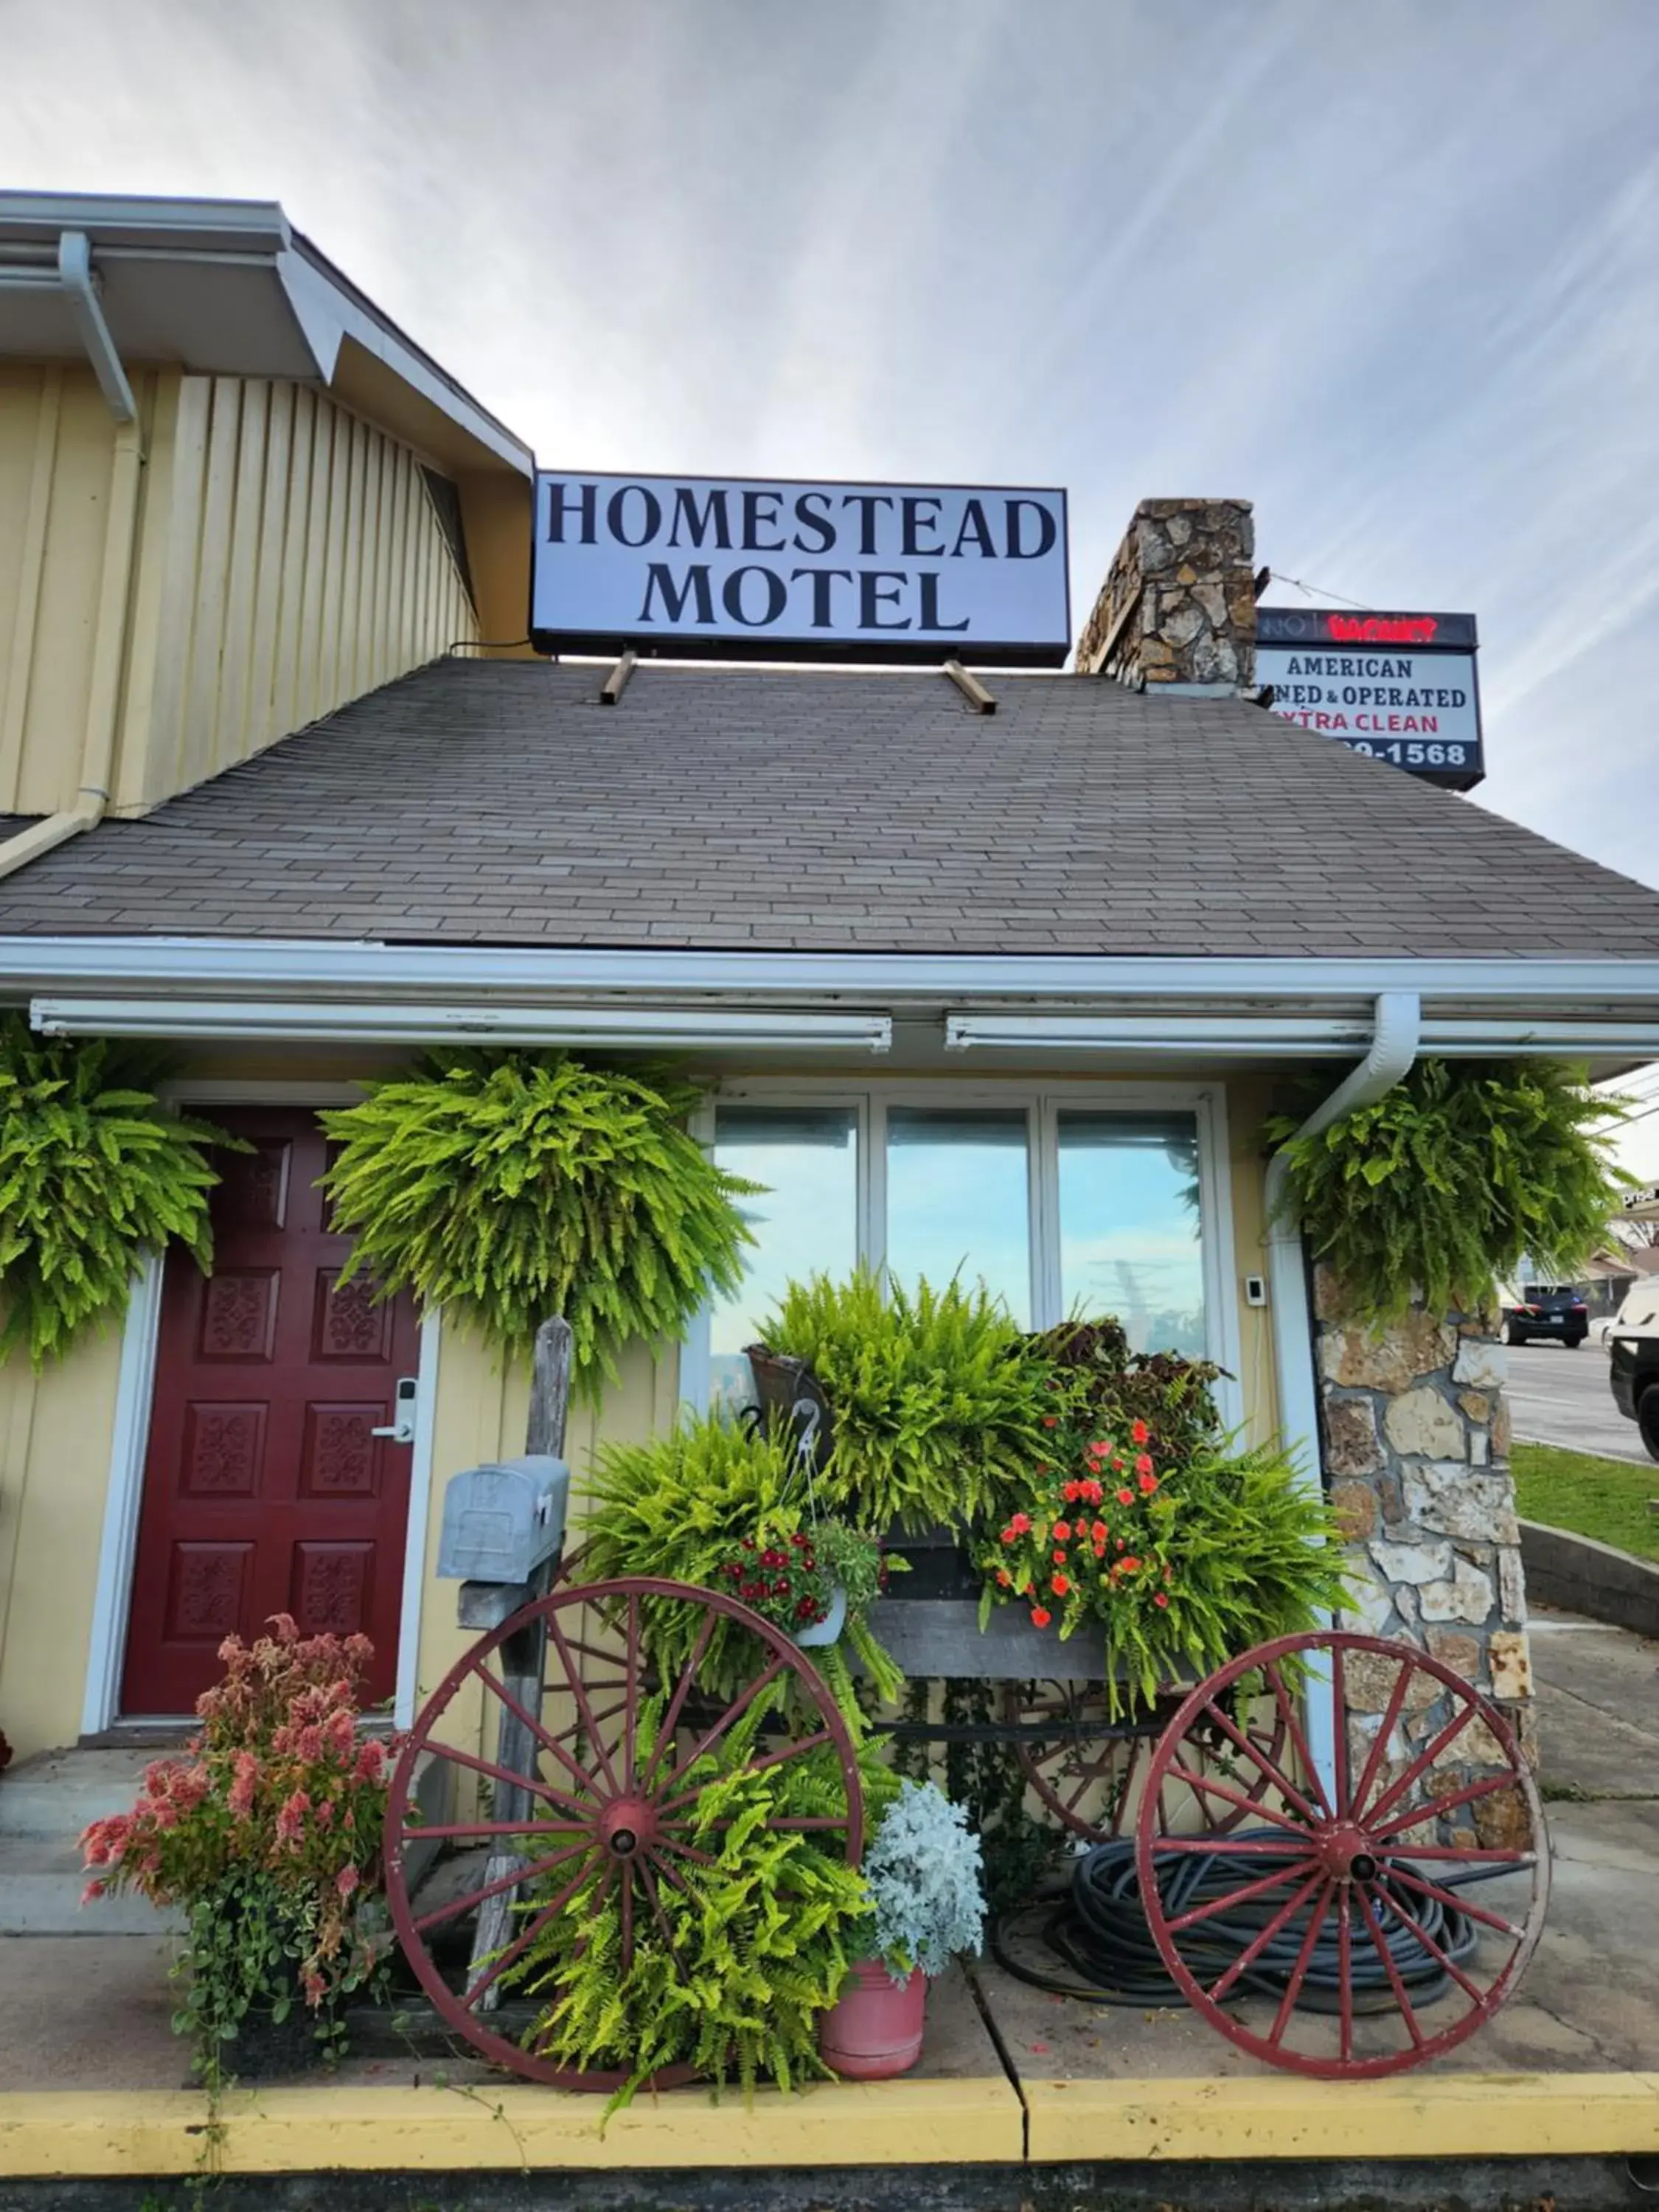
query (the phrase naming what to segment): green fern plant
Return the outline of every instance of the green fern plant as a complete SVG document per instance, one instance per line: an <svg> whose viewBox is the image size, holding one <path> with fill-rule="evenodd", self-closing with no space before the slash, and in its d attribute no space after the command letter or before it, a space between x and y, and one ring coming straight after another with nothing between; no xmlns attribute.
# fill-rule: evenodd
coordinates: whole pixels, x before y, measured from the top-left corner
<svg viewBox="0 0 1659 2212"><path fill-rule="evenodd" d="M206 1148L248 1149L211 1124L167 1112L153 1089L165 1063L153 1050L95 1040L47 1039L34 1036L20 1013L0 1017L0 1358L26 1347L36 1370L64 1351L92 1324L106 1322L124 1311L142 1255L178 1242L205 1271L212 1256L207 1195L219 1180Z"/></svg>
<svg viewBox="0 0 1659 2212"><path fill-rule="evenodd" d="M1310 1137L1297 1136L1298 1115L1280 1115L1266 1124L1267 1140L1285 1148L1290 1169L1286 1203L1295 1205L1313 1255L1330 1264L1354 1317L1375 1322L1399 1316L1419 1294L1432 1311L1487 1310L1498 1284L1528 1258L1543 1278L1567 1280L1602 1237L1628 1178L1613 1164L1607 1125L1621 1119L1629 1103L1589 1091L1583 1069L1546 1060L1453 1061L1422 1059L1396 1086Z"/></svg>
<svg viewBox="0 0 1659 2212"><path fill-rule="evenodd" d="M371 1269L386 1296L407 1286L511 1353L523 1352L544 1318L562 1313L572 1326L574 1387L589 1396L617 1372L615 1350L629 1340L679 1335L709 1291L734 1291L749 1235L734 1201L757 1188L718 1169L683 1126L700 1092L659 1070L628 1072L589 1065L563 1054L452 1052L410 1073L370 1085L364 1102L321 1117L341 1151L325 1182L337 1226L356 1237L352 1268Z"/></svg>
<svg viewBox="0 0 1659 2212"><path fill-rule="evenodd" d="M720 2087L735 2078L747 2099L763 2077L786 2091L827 2071L817 2054L817 2018L836 2001L849 1971L848 1943L867 1905L862 1876L845 1863L842 1831L777 1827L780 1819L836 1819L847 1803L838 1765L826 1748L762 1766L757 1751L761 1715L752 1707L676 1785L690 1797L673 1881L653 1878L654 1898L635 1896L629 1917L633 1960L624 1972L622 1894L611 1864L596 1855L591 1878L538 1935L510 1975L514 1989L541 2001L526 2045L565 2065L625 2075L609 2109L628 2103L641 2084L667 2066L687 2063ZM649 1772L661 1715L660 1700L643 1712L637 1756ZM532 1917L544 1902L549 1882L519 1907ZM533 1848L545 1856L548 1832L538 1833Z"/></svg>
<svg viewBox="0 0 1659 2212"><path fill-rule="evenodd" d="M841 1283L822 1274L790 1285L761 1332L769 1350L806 1362L831 1407L832 1441L820 1482L828 1507L866 1527L916 1530L989 1512L1001 1487L1019 1479L1042 1451L1043 1416L1050 1404L1048 1363L980 1285L969 1289L955 1279L937 1291L922 1279L913 1291L864 1269Z"/></svg>
<svg viewBox="0 0 1659 2212"><path fill-rule="evenodd" d="M588 1582L639 1576L658 1577L733 1594L731 1564L757 1551L789 1552L793 1540L824 1528L790 1439L709 1414L645 1443L602 1445L590 1477L582 1577ZM643 1603L645 1639L653 1662L669 1681L683 1668L709 1616L678 1600L654 1599ZM753 1677L759 1660L756 1637L724 1616L717 1616L699 1666L699 1686L730 1696ZM873 1589L850 1589L845 1638L879 1698L897 1697L904 1679L872 1632L866 1616ZM833 1646L813 1650L811 1658L855 1723L860 1715L844 1655Z"/></svg>

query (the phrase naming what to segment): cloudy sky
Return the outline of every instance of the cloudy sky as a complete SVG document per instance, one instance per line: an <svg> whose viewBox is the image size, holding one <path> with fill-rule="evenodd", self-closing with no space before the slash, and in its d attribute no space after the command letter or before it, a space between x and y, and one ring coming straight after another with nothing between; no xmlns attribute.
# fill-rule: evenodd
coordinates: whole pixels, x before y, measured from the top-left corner
<svg viewBox="0 0 1659 2212"><path fill-rule="evenodd" d="M0 161L6 185L272 198L380 303L556 466L1056 483L1070 488L1079 617L1139 496L1225 492L1255 501L1260 559L1326 592L1372 605L1471 609L1480 617L1489 777L1479 800L1655 884L1653 632L1659 577L1659 0L0 0L7 91Z"/></svg>

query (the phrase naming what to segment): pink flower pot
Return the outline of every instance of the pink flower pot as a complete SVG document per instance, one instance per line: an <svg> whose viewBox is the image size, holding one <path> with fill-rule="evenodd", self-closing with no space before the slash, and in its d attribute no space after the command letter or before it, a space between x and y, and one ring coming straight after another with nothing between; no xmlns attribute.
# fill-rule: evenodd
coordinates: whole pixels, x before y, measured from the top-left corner
<svg viewBox="0 0 1659 2212"><path fill-rule="evenodd" d="M919 1971L913 1972L902 1989L896 1985L880 1960L854 1963L850 1978L838 2002L820 2017L819 2051L828 2067L843 2077L863 2080L888 2078L906 2073L921 2057L927 1978Z"/></svg>

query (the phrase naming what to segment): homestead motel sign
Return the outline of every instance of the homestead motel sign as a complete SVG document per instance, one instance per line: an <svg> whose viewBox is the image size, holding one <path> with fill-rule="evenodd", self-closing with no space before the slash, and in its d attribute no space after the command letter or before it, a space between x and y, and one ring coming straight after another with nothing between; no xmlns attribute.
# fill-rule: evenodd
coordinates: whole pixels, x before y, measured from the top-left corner
<svg viewBox="0 0 1659 2212"><path fill-rule="evenodd" d="M579 475L545 471L538 477L530 634L541 651L661 653L678 657L1060 666L1070 649L1066 493L1054 489Z"/></svg>

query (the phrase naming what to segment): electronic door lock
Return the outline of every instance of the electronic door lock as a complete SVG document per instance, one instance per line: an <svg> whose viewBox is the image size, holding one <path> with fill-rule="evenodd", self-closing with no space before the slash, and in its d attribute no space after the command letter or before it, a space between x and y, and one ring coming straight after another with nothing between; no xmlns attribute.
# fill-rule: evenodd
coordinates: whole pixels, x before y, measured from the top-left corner
<svg viewBox="0 0 1659 2212"><path fill-rule="evenodd" d="M374 1427L370 1432L374 1437L387 1438L400 1444L412 1443L415 1440L416 1401L418 1392L418 1377L404 1376L398 1379L395 1387L395 1418L392 1425Z"/></svg>

